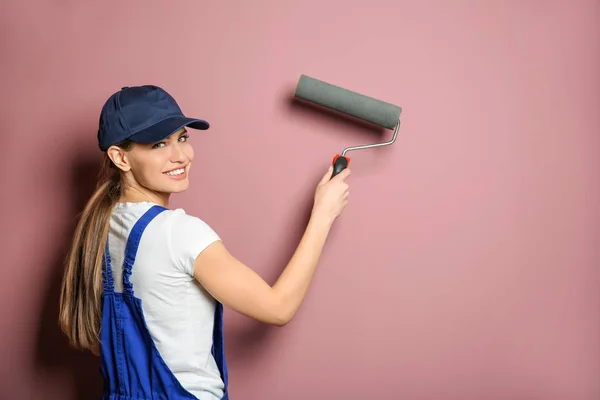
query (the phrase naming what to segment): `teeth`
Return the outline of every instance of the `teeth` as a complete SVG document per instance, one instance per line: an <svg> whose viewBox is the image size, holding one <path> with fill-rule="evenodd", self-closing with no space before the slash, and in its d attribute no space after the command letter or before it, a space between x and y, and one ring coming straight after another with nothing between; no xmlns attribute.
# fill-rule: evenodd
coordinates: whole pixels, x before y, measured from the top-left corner
<svg viewBox="0 0 600 400"><path fill-rule="evenodd" d="M166 173L167 175L176 176L184 173L184 169L182 168L180 169L174 170Z"/></svg>

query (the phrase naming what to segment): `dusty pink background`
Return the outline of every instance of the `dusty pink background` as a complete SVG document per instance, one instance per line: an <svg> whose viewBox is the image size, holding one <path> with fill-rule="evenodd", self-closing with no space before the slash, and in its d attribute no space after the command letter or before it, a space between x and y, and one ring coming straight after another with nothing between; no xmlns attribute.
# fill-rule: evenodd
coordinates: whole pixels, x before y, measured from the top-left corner
<svg viewBox="0 0 600 400"><path fill-rule="evenodd" d="M335 153L347 146L381 139L367 129L294 104L289 100L297 79L303 73L403 106L401 137L393 147L352 154L352 200L333 232L310 291L295 320L283 329L261 326L228 311L226 325L232 399L333 399L590 400L600 398L600 247L600 3L596 1L256 1L203 2L185 1L18 2L3 2L2 25L2 238L0 353L2 357L0 399L92 400L100 389L97 359L68 350L56 327L56 306L61 263L76 216L89 192L100 155L96 148L97 120L102 102L120 86L153 83L167 88L189 114L210 120L212 130L194 137L196 158L191 191L175 198L173 203L207 220L223 237L231 251L271 282L283 267L299 237L315 183Z"/></svg>

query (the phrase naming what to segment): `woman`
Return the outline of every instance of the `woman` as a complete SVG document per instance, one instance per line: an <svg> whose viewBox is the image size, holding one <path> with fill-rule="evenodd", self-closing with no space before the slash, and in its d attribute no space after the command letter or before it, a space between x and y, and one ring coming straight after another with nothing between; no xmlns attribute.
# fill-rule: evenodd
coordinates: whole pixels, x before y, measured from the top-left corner
<svg viewBox="0 0 600 400"><path fill-rule="evenodd" d="M275 284L271 287L252 270L230 254L215 231L202 220L186 213L183 209L168 209L170 194L187 190L194 153L188 139L188 128L207 130L209 122L185 117L174 99L164 90L155 86L124 87L108 99L101 111L98 135L99 148L104 152L103 177L83 212L74 235L64 274L60 302L60 324L73 347L90 350L101 358L101 370L105 386L103 398L112 400L187 399L214 400L228 398L227 368L223 346L223 305L264 323L281 326L290 321L304 298L332 225L348 202L348 168L330 180L331 166L317 186L310 220L296 251Z"/></svg>

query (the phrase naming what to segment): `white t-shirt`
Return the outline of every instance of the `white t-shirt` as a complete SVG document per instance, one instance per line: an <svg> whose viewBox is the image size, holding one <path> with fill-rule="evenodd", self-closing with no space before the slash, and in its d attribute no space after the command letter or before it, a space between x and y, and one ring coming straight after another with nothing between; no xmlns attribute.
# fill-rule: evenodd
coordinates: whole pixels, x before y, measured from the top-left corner
<svg viewBox="0 0 600 400"><path fill-rule="evenodd" d="M201 219L187 214L182 208L164 211L155 217L146 228L140 241L130 280L133 285L134 296L142 300L142 306L147 326L161 356L184 388L202 400L218 400L222 398L224 386L216 363L211 353L214 318L216 304L214 299L193 276L195 258L208 246L221 238ZM136 203L117 203L110 219L109 246L115 291L122 292L122 268L126 244L130 231L138 220L154 203L140 202Z"/></svg>

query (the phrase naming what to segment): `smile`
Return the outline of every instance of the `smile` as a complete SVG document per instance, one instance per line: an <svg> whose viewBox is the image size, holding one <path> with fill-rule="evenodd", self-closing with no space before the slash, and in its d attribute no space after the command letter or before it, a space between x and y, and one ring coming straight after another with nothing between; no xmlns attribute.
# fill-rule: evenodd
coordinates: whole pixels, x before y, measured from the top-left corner
<svg viewBox="0 0 600 400"><path fill-rule="evenodd" d="M170 176L177 176L182 174L185 172L185 168L181 168L170 171L163 173Z"/></svg>

